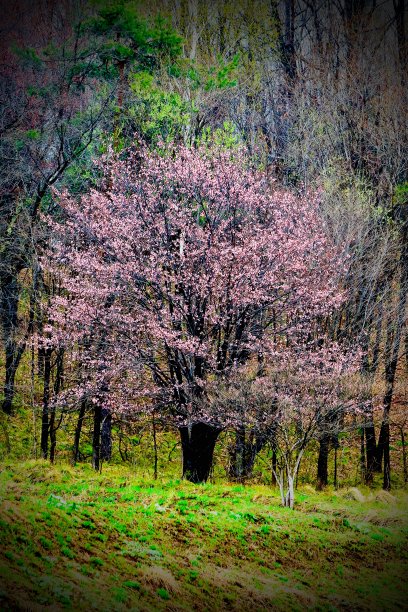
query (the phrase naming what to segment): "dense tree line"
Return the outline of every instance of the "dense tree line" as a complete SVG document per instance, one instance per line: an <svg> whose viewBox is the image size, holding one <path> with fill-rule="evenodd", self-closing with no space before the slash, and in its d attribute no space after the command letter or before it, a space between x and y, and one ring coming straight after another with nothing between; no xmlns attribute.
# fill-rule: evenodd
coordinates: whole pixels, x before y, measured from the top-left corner
<svg viewBox="0 0 408 612"><path fill-rule="evenodd" d="M272 450L272 470L290 506L293 502L293 483L306 446L313 440L319 445L316 470L318 486L327 485L330 453L338 448L340 434L358 431L361 479L369 485L378 471L383 471L383 488L391 488L391 434L400 436L406 481L405 427L408 334L406 325L408 274L406 31L405 2L323 1L160 2L40 2L35 5L19 0L8 4L2 27L1 94L1 209L0 314L4 354L3 431L5 446L13 444L8 432L17 405L15 393L20 370L32 366L31 403L41 414L41 456L55 460L58 427L74 419L72 460L78 461L84 424L91 415L94 468L111 457L113 444L141 418L161 429L172 426L180 431L186 477L205 481L211 469L212 453L220 431L228 428L235 440L230 446L230 478L250 477L257 454L269 446Z"/></svg>

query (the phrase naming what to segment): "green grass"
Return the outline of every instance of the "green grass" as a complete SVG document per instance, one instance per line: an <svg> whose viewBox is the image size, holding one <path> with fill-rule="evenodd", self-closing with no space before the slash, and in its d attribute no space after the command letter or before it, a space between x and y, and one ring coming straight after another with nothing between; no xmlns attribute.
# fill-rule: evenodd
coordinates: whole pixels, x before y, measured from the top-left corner
<svg viewBox="0 0 408 612"><path fill-rule="evenodd" d="M0 467L0 609L11 609L138 610L266 610L397 610L406 607L407 544L406 493L359 502L347 498L345 491L316 492L310 487L301 488L294 512L281 507L277 490L266 486L239 486L227 484L193 485L185 481L143 481L127 468L105 466L103 474L96 474L88 467L50 466L46 462L30 461L21 463L4 462Z"/></svg>

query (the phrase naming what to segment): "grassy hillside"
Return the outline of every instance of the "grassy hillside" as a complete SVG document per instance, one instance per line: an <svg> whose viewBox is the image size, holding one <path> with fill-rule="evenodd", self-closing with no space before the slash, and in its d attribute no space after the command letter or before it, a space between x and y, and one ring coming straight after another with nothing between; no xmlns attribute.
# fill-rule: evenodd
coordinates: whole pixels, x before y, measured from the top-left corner
<svg viewBox="0 0 408 612"><path fill-rule="evenodd" d="M296 509L292 512L279 506L278 491L264 486L242 486L211 484L198 486L178 481L143 482L127 469L107 466L102 474L95 474L87 467L50 466L43 461L2 464L0 475L1 550L0 555L0 609L51 610L63 609L134 610L305 610L397 610L406 607L407 543L408 527L405 515L407 495L401 492L394 497L380 492L358 502L358 491L315 493L310 487L299 491Z"/></svg>

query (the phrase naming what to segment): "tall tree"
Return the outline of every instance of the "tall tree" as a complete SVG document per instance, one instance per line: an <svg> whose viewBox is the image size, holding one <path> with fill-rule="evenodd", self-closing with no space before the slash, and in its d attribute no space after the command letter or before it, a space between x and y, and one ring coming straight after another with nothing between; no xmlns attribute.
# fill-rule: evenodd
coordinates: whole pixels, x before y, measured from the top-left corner
<svg viewBox="0 0 408 612"><path fill-rule="evenodd" d="M205 386L214 378L227 377L234 367L263 351L278 351L283 331L287 340L302 333L307 334L314 319L327 313L344 299L335 282L341 269L339 252L324 234L316 200L270 189L263 174L246 168L242 156L228 152L181 148L160 153L151 153L137 145L138 150L122 161L115 161L110 168L105 190L95 191L83 198L81 206L73 199L62 197L61 203L68 218L63 224L51 224L52 231L60 234L60 243L49 254L69 296L57 298L52 314L58 338L60 325L67 343L75 343L92 333L87 359L91 374L91 383L69 392L81 402L86 398L98 406L137 408L134 402L159 409L179 428L183 450L183 474L194 481L206 480L211 466L213 449L219 433L234 416L211 410ZM271 307L274 311L275 337L268 335ZM97 348L102 336L104 348L102 354ZM142 370L150 372L150 377L142 376Z"/></svg>

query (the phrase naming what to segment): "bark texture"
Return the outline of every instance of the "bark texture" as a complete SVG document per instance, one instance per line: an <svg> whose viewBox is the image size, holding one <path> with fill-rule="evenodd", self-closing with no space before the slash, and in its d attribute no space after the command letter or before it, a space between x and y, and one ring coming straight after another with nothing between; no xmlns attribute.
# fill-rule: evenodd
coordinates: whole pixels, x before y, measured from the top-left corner
<svg viewBox="0 0 408 612"><path fill-rule="evenodd" d="M179 428L181 439L183 458L183 477L194 483L199 483L206 482L210 474L213 462L213 455L216 441L220 433L220 429L205 423L196 423L188 427L184 426Z"/></svg>

